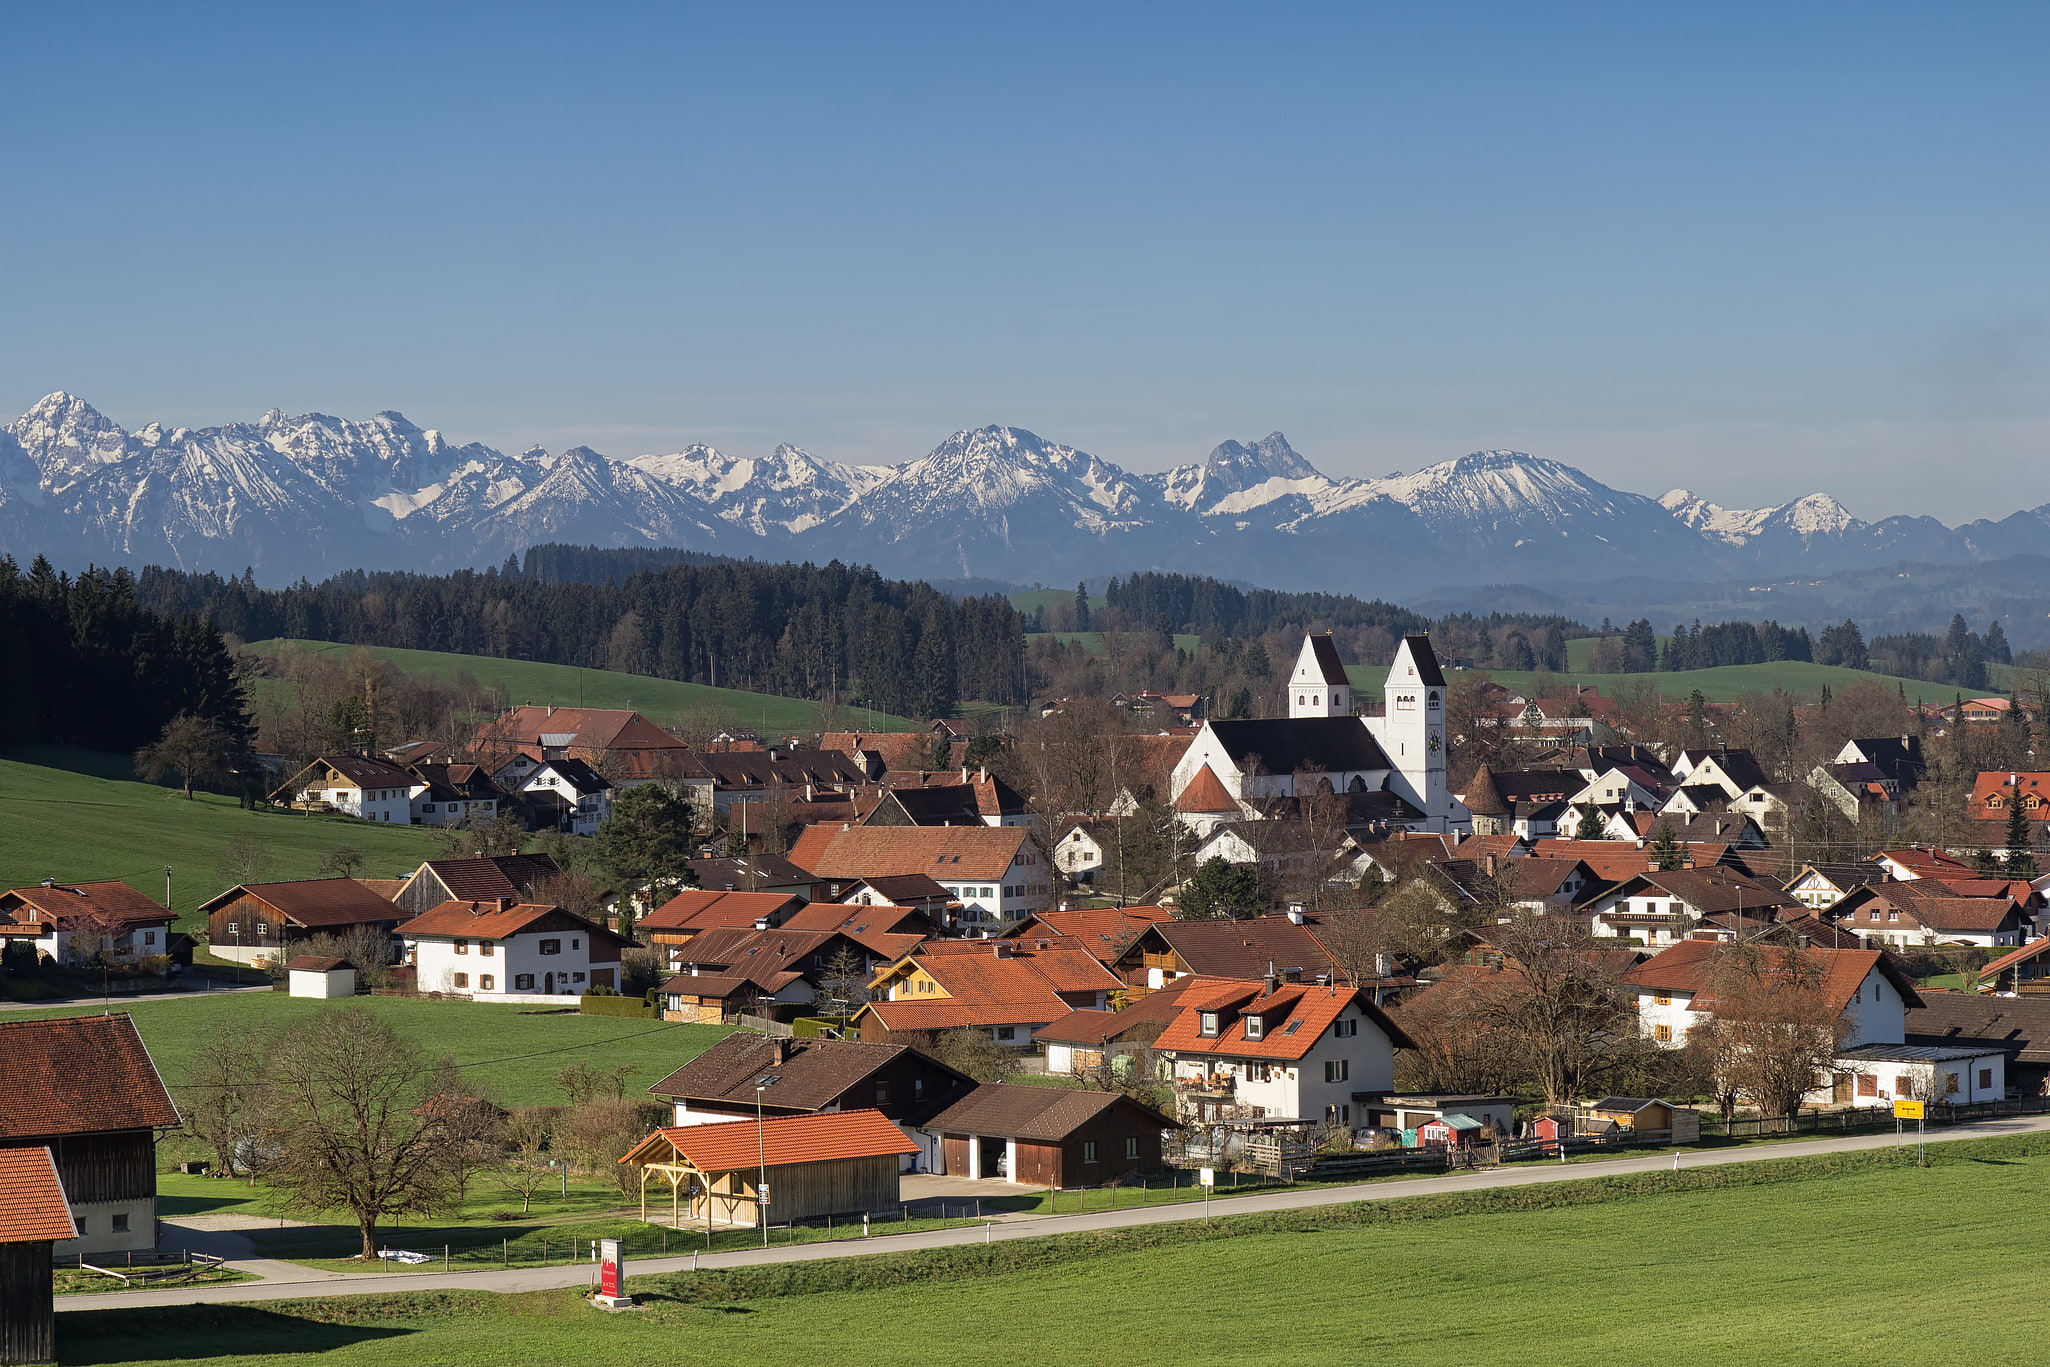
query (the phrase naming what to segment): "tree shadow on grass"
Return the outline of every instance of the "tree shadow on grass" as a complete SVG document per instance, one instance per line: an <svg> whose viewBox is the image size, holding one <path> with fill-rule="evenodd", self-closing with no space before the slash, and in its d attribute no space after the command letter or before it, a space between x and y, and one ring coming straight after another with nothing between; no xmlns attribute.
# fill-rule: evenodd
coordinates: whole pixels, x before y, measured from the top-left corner
<svg viewBox="0 0 2050 1367"><path fill-rule="evenodd" d="M394 1325L326 1323L245 1305L198 1305L71 1312L58 1316L58 1359L65 1364L109 1364L139 1360L175 1360L282 1354L312 1354L413 1333L413 1329Z"/></svg>

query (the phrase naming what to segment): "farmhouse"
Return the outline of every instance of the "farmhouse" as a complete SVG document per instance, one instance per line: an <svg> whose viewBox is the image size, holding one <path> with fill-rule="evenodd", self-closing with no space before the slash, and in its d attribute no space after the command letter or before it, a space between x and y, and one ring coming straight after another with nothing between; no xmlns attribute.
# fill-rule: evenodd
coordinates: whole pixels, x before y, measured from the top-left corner
<svg viewBox="0 0 2050 1367"><path fill-rule="evenodd" d="M976 1086L974 1080L921 1052L904 1046L817 1038L767 1037L749 1032L733 1034L649 1088L650 1094L672 1103L675 1127L753 1119L758 1103L767 1117L871 1109L904 1126L919 1125ZM755 1082L770 1075L777 1079L757 1093Z"/></svg>
<svg viewBox="0 0 2050 1367"><path fill-rule="evenodd" d="M1773 918L1788 910L1801 911L1804 905L1772 884L1726 867L1644 870L1593 900L1593 931L1599 935L1641 939L1646 945L1672 944L1685 939L1694 925L1707 915L1728 913L1762 919Z"/></svg>
<svg viewBox="0 0 2050 1367"><path fill-rule="evenodd" d="M47 879L41 886L10 889L0 895L0 942L27 941L40 953L71 964L103 953L119 960L131 961L170 953L173 913L122 881L65 884Z"/></svg>
<svg viewBox="0 0 2050 1367"><path fill-rule="evenodd" d="M410 771L383 759L356 755L328 755L317 758L272 792L270 800L299 810L338 812L368 821L392 824L412 824L412 792L417 780Z"/></svg>
<svg viewBox="0 0 2050 1367"><path fill-rule="evenodd" d="M852 1018L863 1039L882 1042L906 1032L934 1032L960 1028L987 1030L996 1043L1024 1049L1035 1030L1079 1008L1103 1009L1120 983L1095 957L1052 938L1025 942L930 942L878 973L869 986L872 997Z"/></svg>
<svg viewBox="0 0 2050 1367"><path fill-rule="evenodd" d="M509 897L488 901L449 901L400 925L409 963L415 968L419 989L500 1001L582 994L594 988L616 988L620 950L632 941L557 906L520 903Z"/></svg>
<svg viewBox="0 0 2050 1367"><path fill-rule="evenodd" d="M1178 1128L1177 1122L1120 1093L986 1082L921 1127L919 1138L927 1170L941 1175L1003 1180L1037 1186L1060 1187L1098 1184L1118 1175L1152 1173L1162 1166L1162 1132Z"/></svg>
<svg viewBox="0 0 2050 1367"><path fill-rule="evenodd" d="M407 769L414 779L409 794L412 824L444 827L486 821L496 816L500 800L499 791L481 766L467 763L432 762L410 764Z"/></svg>
<svg viewBox="0 0 2050 1367"><path fill-rule="evenodd" d="M407 916L416 916L450 901L489 901L507 898L523 901L535 885L562 872L553 859L543 853L478 858L431 860L423 863L402 885L392 899Z"/></svg>
<svg viewBox="0 0 2050 1367"><path fill-rule="evenodd" d="M899 1208L899 1161L920 1147L878 1110L868 1109L782 1116L770 1119L664 1128L654 1132L618 1161L640 1169L641 1217L647 1219L650 1178L668 1189L671 1223L693 1222L746 1226Z"/></svg>
<svg viewBox="0 0 2050 1367"><path fill-rule="evenodd" d="M560 757L541 761L512 782L526 806L528 830L556 830L582 836L592 836L610 815L613 785L589 763L578 759Z"/></svg>
<svg viewBox="0 0 2050 1367"><path fill-rule="evenodd" d="M197 911L206 918L210 952L217 957L246 963L288 955L288 942L316 935L343 936L366 929L379 936L387 935L407 916L404 910L355 879L346 877L238 885L201 904Z"/></svg>
<svg viewBox="0 0 2050 1367"><path fill-rule="evenodd" d="M962 905L955 925L961 933L987 937L1021 917L1047 908L1052 891L1052 875L1036 849L1029 830L1015 826L881 827L812 827L806 829L790 853L791 861L828 880L852 880L894 875L923 874L946 888L950 897Z"/></svg>
<svg viewBox="0 0 2050 1367"><path fill-rule="evenodd" d="M177 1126L181 1119L129 1015L108 1015L0 1022L0 1150L50 1151L77 1235L57 1243L59 1255L154 1250L157 1218L155 1131Z"/></svg>
<svg viewBox="0 0 2050 1367"><path fill-rule="evenodd" d="M2012 896L1958 896L1947 882L1931 879L1878 883L1862 886L1836 904L1838 923L1871 945L1898 948L1929 944L1999 947L2020 945L2029 924L2019 903Z"/></svg>

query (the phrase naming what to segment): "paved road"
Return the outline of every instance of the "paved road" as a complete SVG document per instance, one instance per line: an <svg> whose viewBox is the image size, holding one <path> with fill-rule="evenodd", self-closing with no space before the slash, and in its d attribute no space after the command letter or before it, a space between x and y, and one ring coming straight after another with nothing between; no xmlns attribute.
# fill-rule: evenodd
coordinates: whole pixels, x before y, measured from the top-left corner
<svg viewBox="0 0 2050 1367"><path fill-rule="evenodd" d="M596 1278L594 1266L553 1267L535 1269L394 1275L324 1273L306 1267L259 1283L58 1297L61 1311L156 1305L235 1302L425 1290L479 1290L510 1293L588 1285ZM633 1260L628 1271L635 1275L733 1267L946 1247L1048 1235L1163 1224L1202 1217L1192 1204L1180 1204L1073 1215L1011 1218L981 1226L702 1255ZM1336 1188L1288 1189L1212 1201L1212 1215L1263 1212L1674 1169L1674 1155L1667 1151L1611 1160L1558 1165L1534 1164ZM1681 1153L1679 1165L1688 1168L1889 1147L1896 1142L1890 1134L1757 1145L1746 1149ZM2050 1115L2002 1118L1949 1129L1929 1136L1929 1143L2050 1131ZM282 1265L269 1262L266 1273Z"/></svg>
<svg viewBox="0 0 2050 1367"><path fill-rule="evenodd" d="M197 1000L234 993L255 992L269 993L274 990L270 985L234 985L216 981L209 989L203 979L187 977L185 990L171 993L134 993L90 994L33 1001L0 1000L0 1010L38 1011L76 1009L123 1011L135 1005L175 1001Z"/></svg>

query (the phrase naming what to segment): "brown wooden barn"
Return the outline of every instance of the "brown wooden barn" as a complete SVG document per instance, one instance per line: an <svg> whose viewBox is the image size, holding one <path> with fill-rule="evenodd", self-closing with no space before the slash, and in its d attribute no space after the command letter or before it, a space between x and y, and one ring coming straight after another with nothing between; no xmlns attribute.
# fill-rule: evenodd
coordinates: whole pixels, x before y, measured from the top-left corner
<svg viewBox="0 0 2050 1367"><path fill-rule="evenodd" d="M900 1203L898 1175L901 1155L917 1152L917 1143L877 1110L864 1109L658 1129L618 1161L640 1169L642 1219L648 1217L650 1181L655 1180L657 1217L666 1187L672 1222L701 1221L707 1224L754 1225L762 1208L769 1223L896 1209Z"/></svg>
<svg viewBox="0 0 2050 1367"><path fill-rule="evenodd" d="M0 1364L54 1362L53 1244L72 1239L77 1234L50 1150L41 1146L0 1150Z"/></svg>
<svg viewBox="0 0 2050 1367"><path fill-rule="evenodd" d="M772 1073L780 1079L761 1096L765 1114L771 1117L841 1110L874 1109L907 1128L924 1122L978 1085L970 1077L906 1046L815 1038L771 1038L743 1030L726 1038L648 1089L651 1094L672 1103L677 1126L753 1119L756 1103L753 1080Z"/></svg>
<svg viewBox="0 0 2050 1367"><path fill-rule="evenodd" d="M1018 1084L985 1083L921 1127L930 1170L950 1176L1005 1179L1021 1184L1058 1187L1094 1185L1128 1173L1152 1173L1162 1166L1162 1132L1179 1128L1176 1121L1119 1093L1071 1090Z"/></svg>
<svg viewBox="0 0 2050 1367"><path fill-rule="evenodd" d="M210 951L217 957L243 962L288 955L287 942L319 935L345 936L361 928L386 937L408 913L356 879L344 877L236 886L203 903L197 910L207 918Z"/></svg>
<svg viewBox="0 0 2050 1367"><path fill-rule="evenodd" d="M0 1150L47 1149L52 1153L78 1237L58 1251L64 1254L151 1250L156 1244L155 1129L177 1126L181 1119L128 1015L108 1015L0 1022Z"/></svg>

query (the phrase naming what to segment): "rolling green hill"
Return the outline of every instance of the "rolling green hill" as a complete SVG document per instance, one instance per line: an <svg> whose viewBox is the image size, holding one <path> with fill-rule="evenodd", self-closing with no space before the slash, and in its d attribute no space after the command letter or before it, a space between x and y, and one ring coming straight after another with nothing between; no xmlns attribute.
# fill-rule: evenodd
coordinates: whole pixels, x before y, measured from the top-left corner
<svg viewBox="0 0 2050 1367"><path fill-rule="evenodd" d="M706 719L714 726L749 727L768 735L817 733L822 727L822 706L805 700L615 672L528 661L430 651L375 647L367 648L405 673L446 680L462 670L483 685L503 684L509 702L638 710L660 725L686 713ZM912 730L909 720L845 706L841 723L879 731ZM292 641L303 651L352 651L360 647L321 641ZM284 640L250 642L248 650L274 656ZM273 681L259 681L260 687L277 687Z"/></svg>
<svg viewBox="0 0 2050 1367"><path fill-rule="evenodd" d="M1020 613L1031 614L1057 601L1073 602L1074 588L1058 589L1050 588L1019 592L1009 595L1008 600ZM1102 595L1090 594L1089 601L1092 611L1105 606Z"/></svg>
<svg viewBox="0 0 2050 1367"><path fill-rule="evenodd" d="M275 860L270 880L311 877L322 859L337 846L350 845L365 853L364 877L397 877L442 854L442 845L428 829L370 823L342 816L242 810L233 798L201 793L188 803L179 791L134 780L125 757L73 750L33 749L11 753L0 765L0 887L25 886L51 876L65 882L123 880L155 899L164 896L163 866L172 866L172 908L181 915L180 929L193 929L192 909L227 886L214 869L229 840L243 830L259 836Z"/></svg>

